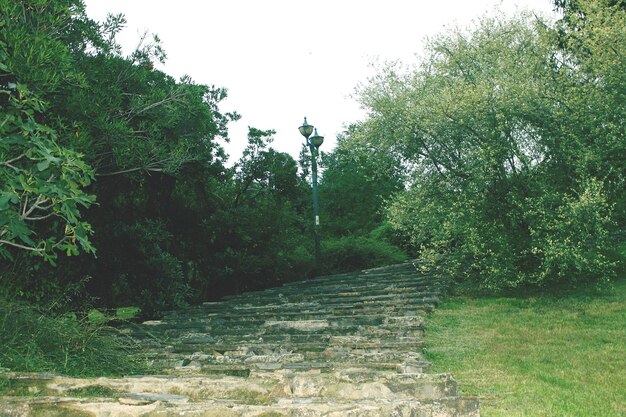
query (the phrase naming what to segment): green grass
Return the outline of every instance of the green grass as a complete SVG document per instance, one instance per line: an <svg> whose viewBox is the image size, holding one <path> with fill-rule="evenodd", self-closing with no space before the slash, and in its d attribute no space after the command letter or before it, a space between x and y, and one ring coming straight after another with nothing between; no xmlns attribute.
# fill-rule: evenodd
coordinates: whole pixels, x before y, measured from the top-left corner
<svg viewBox="0 0 626 417"><path fill-rule="evenodd" d="M145 368L142 359L137 353L135 347L120 337L115 337L117 330L100 324L97 319L77 320L74 315L53 315L49 312L23 303L0 298L0 379L2 369L13 371L38 372L48 371L67 375L82 376L122 375L142 372ZM0 381L0 390L4 384Z"/></svg>
<svg viewBox="0 0 626 417"><path fill-rule="evenodd" d="M481 416L486 417L537 417L626 417L626 280L621 279L611 290L578 289L561 296L500 297L452 296L438 308L428 321L427 338L427 355L434 365L434 372L451 372L457 380L464 395L477 396L481 399Z"/></svg>
<svg viewBox="0 0 626 417"><path fill-rule="evenodd" d="M138 307L121 307L116 309L114 314L108 315L96 309L92 309L92 310L88 312L88 318L91 323L96 324L103 324L111 321L120 320L130 320L136 317L140 310Z"/></svg>

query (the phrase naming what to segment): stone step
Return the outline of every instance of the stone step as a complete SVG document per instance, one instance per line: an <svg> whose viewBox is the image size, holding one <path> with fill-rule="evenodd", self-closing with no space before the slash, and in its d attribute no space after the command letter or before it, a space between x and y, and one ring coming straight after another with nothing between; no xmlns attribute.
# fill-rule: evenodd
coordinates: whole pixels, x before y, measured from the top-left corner
<svg viewBox="0 0 626 417"><path fill-rule="evenodd" d="M263 327L256 327L238 326L230 331L222 327L215 329L208 327L199 327L191 326L178 329L174 328L167 328L147 333L137 333L133 334L134 339L143 340L142 344L150 344L159 345L175 343L191 344L206 343L216 343L233 340L252 341L262 340L266 341L304 341L314 339L326 340L330 337L349 336L361 336L391 339L405 337L423 338L424 332L423 327L418 325L406 325L397 327L389 326L376 327L372 326L359 326L340 328L330 328L325 331L304 331L296 329L279 329Z"/></svg>
<svg viewBox="0 0 626 417"><path fill-rule="evenodd" d="M304 360L309 361L338 360L344 360L348 362L364 363L373 362L390 362L403 363L408 361L421 362L425 361L423 354L419 349L408 351L358 351L337 347L333 347L320 352L303 352Z"/></svg>
<svg viewBox="0 0 626 417"><path fill-rule="evenodd" d="M373 363L377 364L381 363L401 365L409 363L419 363L423 365L427 362L420 352L397 352L393 351L381 352L375 352L355 351L343 348L330 348L319 352L257 354L244 351L234 351L227 354L194 352L190 353L176 353L169 351L160 350L148 353L148 357L155 361L161 361L178 366L194 363L201 365L220 365L251 369L249 364L268 363L335 363L337 368L342 364L347 364L351 367L366 366Z"/></svg>
<svg viewBox="0 0 626 417"><path fill-rule="evenodd" d="M178 354L174 353L164 354L155 352L151 360L162 363L167 363L177 368L197 369L199 375L204 374L204 370L208 370L218 374L222 371L226 374L252 371L284 369L329 369L356 368L382 370L403 373L423 373L431 367L430 362L420 359L411 361L406 356L398 360L378 362L370 359L366 361L365 356L333 355L319 356L316 361L302 359L304 355L300 353L293 353L287 355L301 359L293 360L285 359L286 354L244 356L214 355L195 352L191 354Z"/></svg>
<svg viewBox="0 0 626 417"><path fill-rule="evenodd" d="M135 416L184 417L351 417L441 417L445 416L458 417L480 417L478 400L454 397L425 401L397 399L377 399L351 400L296 398L283 398L270 405L234 403L230 401L216 400L190 401L173 396L159 396L139 393L134 395L121 396L115 399L105 398L89 398L85 399L49 397L30 398L0 398L0 416L52 416L89 415L95 417L124 417Z"/></svg>
<svg viewBox="0 0 626 417"><path fill-rule="evenodd" d="M210 343L186 344L181 344L175 345L170 348L171 352L184 353L191 353L200 352L211 353L216 352L220 353L236 351L244 349L257 353L293 352L322 351L332 348L333 341L322 341L321 340L308 342L285 342L281 343L263 342L244 342L222 343L208 344ZM353 340L335 341L335 346L356 351L387 351L391 350L402 351L411 351L423 348L424 342L417 338L405 338L405 340L390 341L384 340Z"/></svg>
<svg viewBox="0 0 626 417"><path fill-rule="evenodd" d="M347 297L337 297L332 300L321 298L311 298L305 301L292 301L287 298L282 299L274 298L263 301L257 300L257 302L243 301L237 305L226 304L200 308L200 307L186 309L176 312L167 313L164 317L169 318L182 316L187 317L204 316L214 314L223 314L246 311L279 310L282 312L289 311L297 311L302 308L312 308L321 309L325 308L328 310L350 306L356 307L363 306L393 306L399 303L420 304L437 304L439 301L438 293L434 292L419 294L408 293L398 294L386 297L381 296L371 297L355 297L352 300Z"/></svg>
<svg viewBox="0 0 626 417"><path fill-rule="evenodd" d="M190 343L194 344L203 343L214 343L220 341L235 339L250 341L262 339L266 341L273 340L298 340L309 338L313 335L320 334L324 336L365 336L394 338L401 337L410 337L423 338L424 330L420 327L400 327L395 329L384 328L386 329L366 328L351 332L330 330L324 333L305 333L294 331L270 331L266 329L234 329L233 332L211 331L210 329L205 332L197 328L177 331L176 329L164 330L157 333L146 333L133 335L134 339L145 347L150 346L160 346L170 344Z"/></svg>
<svg viewBox="0 0 626 417"><path fill-rule="evenodd" d="M260 304L262 305L250 304L242 304L226 311L222 311L214 314L243 313L258 313L273 313L278 310L282 313L293 312L301 312L303 307L319 311L323 314L328 313L334 314L334 311L348 309L357 309L365 311L369 309L396 308L400 305L420 306L423 305L435 306L440 302L438 297L391 297L384 300L361 300L353 302L342 300L302 303Z"/></svg>
<svg viewBox="0 0 626 417"><path fill-rule="evenodd" d="M418 319L423 323L423 317L427 315L425 311L417 309L382 312L378 314L359 315L355 310L350 316L342 315L341 316L297 314L281 315L255 315L237 316L233 315L208 317L198 319L162 321L148 325L126 327L123 331L129 333L151 333L174 329L191 331L198 329L205 331L219 330L225 328L256 328L265 327L266 322L281 322L324 321L328 323L329 330L345 327L347 328L361 326L375 327L379 326L387 328L394 322L398 328L414 328L422 325L414 321ZM403 319L415 316L417 319ZM386 319L388 324L383 324ZM377 326L376 322L381 323Z"/></svg>
<svg viewBox="0 0 626 417"><path fill-rule="evenodd" d="M160 331L168 329L200 329L208 331L232 330L272 326L279 326L283 323L283 328L306 331L320 326L329 330L345 329L349 330L356 327L373 326L384 329L391 328L410 328L423 327L424 321L423 316L413 315L400 315L392 316L376 314L356 315L334 316L322 319L311 319L307 317L297 316L295 321L293 315L286 317L279 315L269 320L265 317L253 315L247 317L219 316L180 320L165 320L154 322L144 326L132 326L138 331ZM310 326L305 325L310 322Z"/></svg>
<svg viewBox="0 0 626 417"><path fill-rule="evenodd" d="M257 375L264 371L288 370L295 371L306 371L319 370L323 372L330 372L345 369L360 369L364 371L375 371L380 373L423 374L430 369L431 363L427 361L419 361L399 363L395 362L352 362L340 359L334 360L327 359L317 362L276 360L272 361L245 361L230 363L217 363L212 355L192 355L185 357L155 358L155 364L168 365L168 374L218 375L241 376L249 376L253 373Z"/></svg>
<svg viewBox="0 0 626 417"><path fill-rule="evenodd" d="M285 370L252 374L248 377L238 376L210 375L195 376L173 375L114 378L78 378L57 377L39 385L39 395L55 395L63 397L71 397L74 393L91 386L106 390L110 393L147 393L151 394L183 396L192 401L212 399L227 399L248 404L263 403L270 403L282 398L304 397L315 398L328 398L348 400L360 400L372 398L389 398L423 400L433 400L457 395L457 383L447 374L415 374L383 373L367 369L356 368L324 373L320 372L296 372Z"/></svg>
<svg viewBox="0 0 626 417"><path fill-rule="evenodd" d="M195 309L219 311L225 308L235 307L245 303L260 304L268 302L295 303L313 300L322 300L330 304L349 301L354 302L384 300L397 297L435 297L440 295L441 291L434 289L427 283L414 284L391 285L387 284L371 287L349 285L321 290L317 292L308 292L304 290L289 292L285 291L278 293L263 292L248 294L244 297L240 296L232 299L225 298L221 301L205 303L195 307ZM299 290L295 286L292 290ZM237 301L236 305L232 300Z"/></svg>
<svg viewBox="0 0 626 417"><path fill-rule="evenodd" d="M206 343L210 344L221 343L232 343L238 340L248 343L265 342L294 342L303 343L313 341L322 341L325 343L333 343L333 338L346 337L346 336L374 340L406 339L410 338L421 339L423 336L423 330L399 331L386 330L371 328L373 329L357 329L353 332L339 331L333 331L329 330L323 333L305 332L306 333L296 332L289 333L285 331L277 332L272 332L262 328L263 333L253 333L235 332L218 334L214 333L207 334L203 333L189 334L185 334L179 339L181 344L199 344Z"/></svg>
<svg viewBox="0 0 626 417"><path fill-rule="evenodd" d="M254 294L267 293L277 293L301 290L308 291L313 291L313 288L323 291L330 288L336 288L344 286L351 286L374 287L384 285L390 286L405 283L411 284L428 282L433 287L441 287L440 283L431 276L423 274L414 274L406 272L391 273L372 275L368 274L354 275L340 275L314 278L309 280L288 282L278 286L262 290L253 291L237 295L230 295L225 297L226 300L234 299L240 296L250 296Z"/></svg>
<svg viewBox="0 0 626 417"><path fill-rule="evenodd" d="M433 286L439 286L440 284L430 276L425 274L417 274L407 270L405 271L379 273L363 273L359 275L341 275L321 277L304 281L292 282L286 283L281 286L269 290L274 291L278 288L289 288L293 287L304 288L308 288L313 287L323 289L329 287L344 285L365 285L370 284L377 285L384 283L389 285L407 282L421 282L426 281L431 282Z"/></svg>
<svg viewBox="0 0 626 417"><path fill-rule="evenodd" d="M432 280L421 277L408 277L404 278L398 278L388 281L356 280L352 279L344 281L335 280L325 284L316 280L287 284L282 286L260 291L252 292L224 297L222 301L255 299L267 297L278 298L286 298L306 296L316 296L318 293L324 295L335 295L339 293L343 293L347 296L354 292L373 296L391 293L414 292L418 293L424 291L439 291L439 287L433 284ZM215 302L202 304L206 306Z"/></svg>
<svg viewBox="0 0 626 417"><path fill-rule="evenodd" d="M169 327L149 334L150 337L159 337L163 340L179 340L183 343L214 343L221 340L239 339L244 340L289 340L308 339L318 337L322 338L333 336L360 336L387 337L391 338L398 337L421 337L424 333L423 327L417 326L396 327L390 326L381 327L367 326L360 326L337 328L330 328L324 331L289 329L280 329L257 326L238 326L230 330L224 327L215 328L210 326L202 327L189 326L181 328ZM134 337L140 337L136 333Z"/></svg>
<svg viewBox="0 0 626 417"><path fill-rule="evenodd" d="M404 312L409 311L431 312L438 303L438 299L413 299L395 303L391 302L385 303L365 303L357 304L343 303L328 307L320 303L294 304L282 305L278 304L259 306L243 306L239 308L215 313L204 313L197 315L201 318L214 318L212 317L243 319L254 316L255 318L262 317L267 320L275 316L286 317L309 317L313 319L322 319L340 316L371 315L405 315ZM194 321L197 317L192 314L174 316L166 316L164 321Z"/></svg>
<svg viewBox="0 0 626 417"><path fill-rule="evenodd" d="M422 317L427 313L419 310L400 311L397 315L391 314L387 316L381 314L361 316L357 314L350 316L321 317L315 314L316 320L304 315L274 316L270 317L260 316L236 317L232 316L207 318L202 320L170 321L162 321L143 326L132 325L116 331L122 334L128 334L137 337L161 337L167 334L180 334L204 332L211 334L221 334L232 328L237 333L259 332L262 327L267 334L270 330L266 328L266 323L295 323L289 333L308 332L304 326L300 330L295 326L300 322L328 322L327 330L334 333L344 327L348 332L359 327L376 327L376 322L383 323L377 327L384 330L391 330L396 329L401 330L420 329L424 326ZM356 324L360 322L364 324Z"/></svg>

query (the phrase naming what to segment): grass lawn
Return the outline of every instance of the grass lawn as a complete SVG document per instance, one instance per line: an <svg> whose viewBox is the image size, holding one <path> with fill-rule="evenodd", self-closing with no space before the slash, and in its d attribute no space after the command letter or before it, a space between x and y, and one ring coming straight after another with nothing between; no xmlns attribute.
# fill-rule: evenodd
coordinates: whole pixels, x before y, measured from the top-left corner
<svg viewBox="0 0 626 417"><path fill-rule="evenodd" d="M485 417L511 417L522 416L545 417L626 417L626 280L621 279L612 290L601 291L581 290L559 296L493 297L459 295L448 298L429 319L426 337L428 358L434 363L434 372L451 372L457 380L464 395L480 397L481 403L481 415Z"/></svg>

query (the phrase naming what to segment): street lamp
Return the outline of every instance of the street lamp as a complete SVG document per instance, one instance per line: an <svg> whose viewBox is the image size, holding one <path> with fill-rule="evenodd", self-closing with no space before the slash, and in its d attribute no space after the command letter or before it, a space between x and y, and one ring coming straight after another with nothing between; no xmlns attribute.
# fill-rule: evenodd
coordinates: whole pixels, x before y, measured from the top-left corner
<svg viewBox="0 0 626 417"><path fill-rule="evenodd" d="M316 267L318 267L320 262L320 226L319 211L317 187L317 168L316 155L318 148L322 145L324 138L317 133L317 129L307 123L307 120L305 116L303 125L299 127L299 131L306 138L306 144L309 148L311 155L312 181L313 202L314 224L315 250L315 259Z"/></svg>

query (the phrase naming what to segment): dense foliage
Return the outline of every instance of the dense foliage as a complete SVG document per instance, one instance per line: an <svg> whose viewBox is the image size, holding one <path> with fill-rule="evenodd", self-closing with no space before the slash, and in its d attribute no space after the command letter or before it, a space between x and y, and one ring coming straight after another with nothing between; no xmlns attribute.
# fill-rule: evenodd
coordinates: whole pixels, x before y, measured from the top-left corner
<svg viewBox="0 0 626 417"><path fill-rule="evenodd" d="M46 302L84 310L90 302L104 307L130 303L142 306L145 316L195 300L216 297L230 292L270 285L285 278L309 273L311 258L302 219L302 193L308 191L296 173L298 167L291 157L266 148L272 133L251 128L249 148L235 167L228 170L219 140L227 140L227 123L239 116L219 112L219 104L226 96L226 89L196 84L188 77L176 80L153 67L166 58L157 38L144 37L139 48L128 57L122 55L114 37L125 24L124 17L112 15L101 24L87 18L81 0L29 1L1 0L0 5L0 102L2 117L0 151L0 256L4 258L1 276L3 289L36 302Z"/></svg>
<svg viewBox="0 0 626 417"><path fill-rule="evenodd" d="M323 163L324 173L320 188L320 198L324 201L323 212L326 233L335 236L345 236L368 233L380 225L384 218L381 208L386 200L394 193L402 189L404 180L399 161L390 153L380 152L366 140L369 133L352 127L339 139L335 150L329 154L323 154Z"/></svg>
<svg viewBox="0 0 626 417"><path fill-rule="evenodd" d="M368 120L358 128L369 132L369 143L402 162L411 175L406 190L396 194L386 210L391 225L408 239L426 265L456 277L477 280L483 287L495 289L528 285L542 285L610 278L614 264L607 255L611 231L623 229L624 195L626 92L624 27L626 19L622 1L614 4L598 0L576 3L576 10L567 9L554 30L534 16L520 16L514 19L486 18L472 31L455 30L431 39L425 59L417 68L405 69L390 65L360 91L362 102L370 112Z"/></svg>
<svg viewBox="0 0 626 417"><path fill-rule="evenodd" d="M91 229L88 223L81 221L79 207L89 207L94 200L84 189L93 179L93 171L77 150L62 144L71 138L68 130L60 131L50 117L45 116L49 104L42 99L46 94L58 91L65 86L79 87L85 80L71 67L67 40L74 35L64 25L70 18L68 8L61 4L26 4L4 1L0 5L0 107L1 111L0 138L0 179L2 186L0 193L0 258L12 258L12 249L31 251L53 260L57 249L75 254L79 248L91 253L94 249L88 241Z"/></svg>

